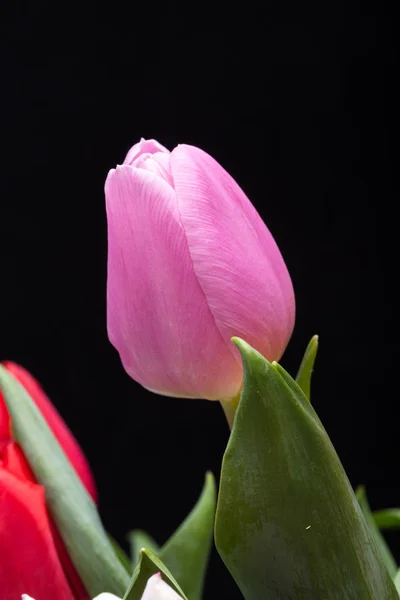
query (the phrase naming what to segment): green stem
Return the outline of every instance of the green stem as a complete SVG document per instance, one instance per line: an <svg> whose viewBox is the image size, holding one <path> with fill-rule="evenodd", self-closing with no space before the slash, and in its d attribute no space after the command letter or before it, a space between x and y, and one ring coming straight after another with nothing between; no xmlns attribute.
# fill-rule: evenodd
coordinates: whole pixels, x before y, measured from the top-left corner
<svg viewBox="0 0 400 600"><path fill-rule="evenodd" d="M240 399L241 391L236 396L232 398L222 399L221 398L220 403L224 411L227 421L229 425L230 429L232 429L235 417L236 412L239 404Z"/></svg>

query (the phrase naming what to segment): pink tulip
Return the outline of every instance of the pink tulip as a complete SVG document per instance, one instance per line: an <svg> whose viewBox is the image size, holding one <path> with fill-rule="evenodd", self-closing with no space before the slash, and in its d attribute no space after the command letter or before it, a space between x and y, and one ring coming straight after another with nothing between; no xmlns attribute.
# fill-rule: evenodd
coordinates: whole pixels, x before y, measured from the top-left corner
<svg viewBox="0 0 400 600"><path fill-rule="evenodd" d="M242 366L238 350L231 341L232 336L240 336L271 361L281 359L294 327L295 303L291 279L275 241L248 198L229 174L208 153L189 145L178 145L171 153L154 140L142 140L131 148L123 164L109 172L105 187L108 222L108 246L107 319L109 339L119 352L124 367L130 376L151 391L172 396L223 399L234 397L241 390Z"/></svg>

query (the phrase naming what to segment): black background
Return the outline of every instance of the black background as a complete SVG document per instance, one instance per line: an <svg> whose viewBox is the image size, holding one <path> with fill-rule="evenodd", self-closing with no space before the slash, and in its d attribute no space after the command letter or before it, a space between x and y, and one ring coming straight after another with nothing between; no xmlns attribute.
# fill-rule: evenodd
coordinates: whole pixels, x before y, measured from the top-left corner
<svg viewBox="0 0 400 600"><path fill-rule="evenodd" d="M193 506L208 468L217 475L229 431L218 403L163 398L153 395L128 378L107 338L105 323L106 231L103 186L108 169L122 162L129 147L142 137L155 138L171 149L178 143L191 143L208 151L235 177L262 215L279 244L293 279L297 300L297 323L282 364L294 375L311 334L320 334L320 348L313 384L313 402L334 443L353 484L365 483L374 509L399 503L397 438L399 418L397 376L399 354L395 332L396 230L395 187L393 166L394 52L390 16L383 7L352 2L292 7L283 3L267 9L244 2L226 12L214 5L181 6L162 3L136 5L83 3L78 7L15 3L2 23L1 176L0 359L13 359L28 368L42 383L85 450L99 486L101 512L107 528L122 542L129 528L143 527L162 543ZM208 598L241 598L214 551L206 589ZM390 537L400 559L399 538Z"/></svg>

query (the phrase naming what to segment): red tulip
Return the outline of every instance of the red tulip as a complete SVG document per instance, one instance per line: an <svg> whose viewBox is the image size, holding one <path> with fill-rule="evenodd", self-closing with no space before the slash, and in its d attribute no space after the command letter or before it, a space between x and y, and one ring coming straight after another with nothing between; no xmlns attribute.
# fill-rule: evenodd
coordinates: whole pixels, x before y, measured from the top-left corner
<svg viewBox="0 0 400 600"><path fill-rule="evenodd" d="M46 507L44 488L38 484L20 447L12 438L12 425L0 390L0 600L19 600L24 593L40 600L87 600L88 596ZM78 444L54 407L36 380L24 368L9 362L2 364L24 387L36 404L92 498L96 501L96 491L94 481L87 462Z"/></svg>

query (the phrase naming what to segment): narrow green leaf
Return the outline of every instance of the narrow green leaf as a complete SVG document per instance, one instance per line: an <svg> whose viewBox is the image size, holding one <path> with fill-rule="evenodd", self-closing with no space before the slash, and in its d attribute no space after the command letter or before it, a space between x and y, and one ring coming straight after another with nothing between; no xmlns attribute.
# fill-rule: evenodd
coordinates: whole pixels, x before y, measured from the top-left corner
<svg viewBox="0 0 400 600"><path fill-rule="evenodd" d="M299 386L303 391L307 398L310 400L311 394L311 378L317 353L319 340L318 335L314 335L311 339L307 347L300 366L296 377L296 381Z"/></svg>
<svg viewBox="0 0 400 600"><path fill-rule="evenodd" d="M397 591L399 594L400 596L400 569L399 569L396 574L394 578L394 583L396 587Z"/></svg>
<svg viewBox="0 0 400 600"><path fill-rule="evenodd" d="M37 479L45 488L47 505L61 535L70 556L89 594L94 597L105 590L122 597L129 582L129 576L118 559L103 527L96 507L34 402L26 391L12 375L0 365L0 385L12 422L13 436L22 448Z"/></svg>
<svg viewBox="0 0 400 600"><path fill-rule="evenodd" d="M372 514L375 522L377 526L381 529L400 529L400 508L392 508L390 509L386 509L375 511Z"/></svg>
<svg viewBox="0 0 400 600"><path fill-rule="evenodd" d="M133 566L132 565L129 557L123 549L113 537L109 534L107 534L115 553L121 563L125 569L128 573L132 574L133 570Z"/></svg>
<svg viewBox="0 0 400 600"><path fill-rule="evenodd" d="M131 552L131 558L132 564L135 568L139 562L140 558L140 552L143 547L149 549L157 555L159 554L160 548L156 541L152 537L142 530L137 529L132 531L128 533L128 538L130 546Z"/></svg>
<svg viewBox="0 0 400 600"><path fill-rule="evenodd" d="M230 439L223 460L215 530L215 538L218 551L247 600L297 600L308 598L331 600L398 600L397 593L339 459L325 430L303 391L278 364L273 365L242 340L234 339L242 355L244 370L244 384Z"/></svg>
<svg viewBox="0 0 400 600"><path fill-rule="evenodd" d="M356 496L359 503L365 519L368 524L380 551L383 561L387 568L392 579L394 578L397 572L398 568L397 564L386 542L375 522L367 499L365 488L364 486L359 486L356 491Z"/></svg>
<svg viewBox="0 0 400 600"><path fill-rule="evenodd" d="M124 597L124 600L141 600L145 588L148 580L151 576L157 573L161 573L165 582L169 584L184 600L188 600L181 588L167 568L157 556L150 549L142 549L140 552L139 562L134 572L130 583Z"/></svg>
<svg viewBox="0 0 400 600"><path fill-rule="evenodd" d="M201 600L206 570L212 543L216 498L216 485L212 473L207 473L203 489L200 498L186 519L161 549L158 555L174 576L190 600Z"/></svg>
<svg viewBox="0 0 400 600"><path fill-rule="evenodd" d="M154 540L146 533L140 530L134 530L129 535L132 551L132 557L135 565L139 562L141 548L148 548L160 559L173 575L190 600L201 600L206 569L212 543L212 539L216 501L216 485L212 473L207 473L202 492L195 506L184 521L164 545L160 549Z"/></svg>

